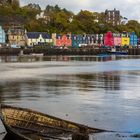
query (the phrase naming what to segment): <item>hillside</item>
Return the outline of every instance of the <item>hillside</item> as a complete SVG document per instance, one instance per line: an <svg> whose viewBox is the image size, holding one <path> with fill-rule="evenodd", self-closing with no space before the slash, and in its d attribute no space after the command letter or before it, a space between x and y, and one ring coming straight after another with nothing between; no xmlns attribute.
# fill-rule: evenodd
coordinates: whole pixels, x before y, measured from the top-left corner
<svg viewBox="0 0 140 140"><path fill-rule="evenodd" d="M6 28L7 28L14 24L15 25L20 25L24 26L27 30L28 31L36 31L52 33L70 33L81 34L85 33L89 34L102 33L106 33L107 31L118 32L124 32L122 31L130 32L134 31L139 37L140 35L140 25L137 21L133 20L128 21L128 23L124 24L123 23L119 25L113 26L113 25L106 22L105 21L105 14L104 12L98 13L85 10L81 10L78 14L74 14L74 13L64 8L60 8L58 5L54 6L47 5L45 10L43 12L41 9L39 5L40 4L29 4L23 7L21 7L15 3L19 3L20 2L16 0L12 1L8 0L7 1L1 0L0 3L0 25L6 26ZM39 18L37 20L37 16L38 14Z"/></svg>
<svg viewBox="0 0 140 140"><path fill-rule="evenodd" d="M38 10L26 7L20 7L16 5L13 5L16 3L10 4L10 2L9 1L5 2L1 1L0 4L1 2L0 9L0 25L5 26L9 26L9 27L14 24L15 25L22 25L26 26L29 22L30 23L31 20L36 20L35 18L38 13L40 13L40 11L38 11Z"/></svg>

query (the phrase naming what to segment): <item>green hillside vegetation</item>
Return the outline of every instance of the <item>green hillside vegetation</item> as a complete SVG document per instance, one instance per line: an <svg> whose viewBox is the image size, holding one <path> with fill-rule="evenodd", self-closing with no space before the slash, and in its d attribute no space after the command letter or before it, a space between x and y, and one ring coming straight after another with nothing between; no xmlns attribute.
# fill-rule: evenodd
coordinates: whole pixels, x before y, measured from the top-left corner
<svg viewBox="0 0 140 140"><path fill-rule="evenodd" d="M78 14L74 14L74 13L64 8L63 9L58 6L59 5L53 6L49 6L51 5L46 6L45 13L45 14L48 18L47 20L42 18L41 20L41 18L37 20L36 17L37 14L41 13L41 8L36 4L30 4L26 6L22 7L19 7L15 2L14 4L0 5L0 22L4 22L2 20L7 18L8 22L6 20L5 24L15 21L16 22L18 22L23 25L29 31L38 31L52 33L56 32L57 33L73 33L77 34L84 33L90 34L95 33L105 33L108 31L116 32L121 32L125 31L130 32L134 31L138 35L140 36L140 25L137 21L133 20L128 21L128 23L124 25L124 24L119 25L117 26L113 26L109 23L105 23L104 18L104 13L101 13L93 12L85 10L81 10ZM12 21L9 20L13 19L12 20Z"/></svg>

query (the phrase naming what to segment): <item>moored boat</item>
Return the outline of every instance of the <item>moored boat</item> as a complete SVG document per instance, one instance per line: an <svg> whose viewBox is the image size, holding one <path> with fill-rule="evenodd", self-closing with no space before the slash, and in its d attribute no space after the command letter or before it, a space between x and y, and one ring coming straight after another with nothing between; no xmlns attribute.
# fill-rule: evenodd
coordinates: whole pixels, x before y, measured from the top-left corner
<svg viewBox="0 0 140 140"><path fill-rule="evenodd" d="M124 51L119 51L111 52L113 51L108 51L108 54L115 55L128 55L128 52Z"/></svg>
<svg viewBox="0 0 140 140"><path fill-rule="evenodd" d="M108 51L108 54L119 55L128 55L128 52L125 50L118 50L115 48L110 48L112 49Z"/></svg>
<svg viewBox="0 0 140 140"><path fill-rule="evenodd" d="M50 140L54 139L59 140L87 140L90 133L94 133L105 132L106 130L99 129L95 128L89 127L85 125L80 124L65 120L52 116L35 111L29 109L16 107L5 105L1 105L1 119L4 125L7 132L11 137L14 140Z"/></svg>

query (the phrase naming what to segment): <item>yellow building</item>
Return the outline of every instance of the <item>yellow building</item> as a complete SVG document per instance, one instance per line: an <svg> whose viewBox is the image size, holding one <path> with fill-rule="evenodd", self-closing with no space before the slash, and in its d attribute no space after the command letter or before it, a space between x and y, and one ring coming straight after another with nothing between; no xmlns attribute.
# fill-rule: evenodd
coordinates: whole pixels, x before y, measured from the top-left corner
<svg viewBox="0 0 140 140"><path fill-rule="evenodd" d="M8 30L8 40L9 44L11 47L14 46L21 46L19 47L24 46L26 45L25 40L25 30L24 29L16 28L12 28Z"/></svg>
<svg viewBox="0 0 140 140"><path fill-rule="evenodd" d="M122 46L129 46L130 44L130 38L128 37L122 37Z"/></svg>
<svg viewBox="0 0 140 140"><path fill-rule="evenodd" d="M53 45L56 46L56 35L57 37L56 33L52 33L52 37Z"/></svg>

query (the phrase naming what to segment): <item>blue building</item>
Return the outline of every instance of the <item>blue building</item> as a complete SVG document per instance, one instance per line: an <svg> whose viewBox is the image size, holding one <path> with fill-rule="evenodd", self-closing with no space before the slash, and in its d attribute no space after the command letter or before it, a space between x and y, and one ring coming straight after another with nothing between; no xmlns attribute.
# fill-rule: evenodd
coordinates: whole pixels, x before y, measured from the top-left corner
<svg viewBox="0 0 140 140"><path fill-rule="evenodd" d="M93 45L95 42L95 35L91 34L87 34L86 36L85 34L85 44L89 45Z"/></svg>
<svg viewBox="0 0 140 140"><path fill-rule="evenodd" d="M80 46L80 44L83 44L83 35L74 35L73 33L71 40L72 38L72 47L75 48L81 47Z"/></svg>
<svg viewBox="0 0 140 140"><path fill-rule="evenodd" d="M82 35L72 35L72 47L75 48L83 46L92 45L95 43L95 35L89 34L84 34Z"/></svg>
<svg viewBox="0 0 140 140"><path fill-rule="evenodd" d="M6 42L6 34L4 30L3 30L1 26L0 27L0 44L5 44Z"/></svg>
<svg viewBox="0 0 140 140"><path fill-rule="evenodd" d="M104 35L102 34L96 34L95 37L95 44L96 44L100 46L104 44Z"/></svg>
<svg viewBox="0 0 140 140"><path fill-rule="evenodd" d="M136 34L134 33L136 32L132 32L130 35L130 45L136 47L138 44L138 38Z"/></svg>

